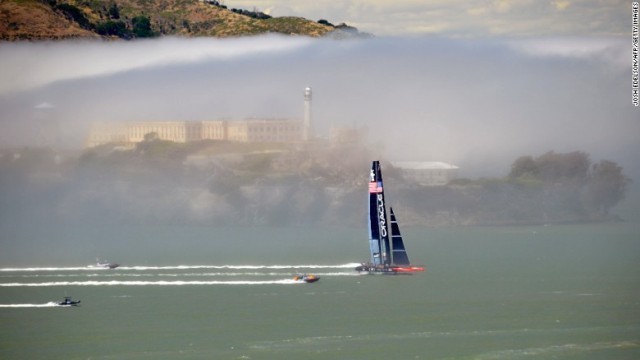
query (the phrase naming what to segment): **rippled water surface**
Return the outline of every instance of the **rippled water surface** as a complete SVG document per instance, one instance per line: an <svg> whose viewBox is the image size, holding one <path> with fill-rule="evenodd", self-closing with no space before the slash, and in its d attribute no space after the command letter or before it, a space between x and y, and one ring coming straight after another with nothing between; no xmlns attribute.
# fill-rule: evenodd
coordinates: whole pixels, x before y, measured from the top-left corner
<svg viewBox="0 0 640 360"><path fill-rule="evenodd" d="M82 228L53 230L48 234L23 232L12 234L25 245L9 247L0 260L0 359L449 359L640 359L640 232L637 224L622 224L440 229L403 229L411 261L427 266L427 272L408 276L383 276L361 275L352 270L358 262L367 260L368 245L364 229L189 228L151 227L108 229ZM99 255L122 264L118 269L108 270L88 266ZM322 278L312 285L293 280L297 273L314 273ZM56 304L66 295L82 301L79 307L61 307Z"/></svg>

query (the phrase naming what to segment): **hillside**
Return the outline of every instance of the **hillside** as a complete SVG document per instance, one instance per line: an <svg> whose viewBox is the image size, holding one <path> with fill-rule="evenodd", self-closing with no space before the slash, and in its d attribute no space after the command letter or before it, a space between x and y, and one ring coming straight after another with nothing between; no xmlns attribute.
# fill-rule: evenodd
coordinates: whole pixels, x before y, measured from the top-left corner
<svg viewBox="0 0 640 360"><path fill-rule="evenodd" d="M317 37L326 36L344 37L355 36L368 36L344 24L335 26L323 19L317 22L297 17L272 17L258 11L251 11L240 9L230 9L217 1L175 0L150 1L146 0L112 0L108 1L92 0L3 0L0 4L0 40L51 40L73 38L87 38L128 39L164 36L208 37L233 37L272 33Z"/></svg>
<svg viewBox="0 0 640 360"><path fill-rule="evenodd" d="M57 12L48 4L43 3L39 1L31 0L33 1L4 1L0 2L0 40L46 39L84 38L99 37L96 33L82 28L76 23L68 19L61 14Z"/></svg>

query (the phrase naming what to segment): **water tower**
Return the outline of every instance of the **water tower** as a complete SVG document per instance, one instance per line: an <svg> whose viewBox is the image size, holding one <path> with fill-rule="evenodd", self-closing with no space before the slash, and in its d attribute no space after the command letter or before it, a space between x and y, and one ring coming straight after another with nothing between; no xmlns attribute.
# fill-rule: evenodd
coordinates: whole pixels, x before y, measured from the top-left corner
<svg viewBox="0 0 640 360"><path fill-rule="evenodd" d="M307 141L311 138L312 134L312 112L311 107L312 95L312 91L311 87L306 87L304 93L304 111L303 134L303 141Z"/></svg>

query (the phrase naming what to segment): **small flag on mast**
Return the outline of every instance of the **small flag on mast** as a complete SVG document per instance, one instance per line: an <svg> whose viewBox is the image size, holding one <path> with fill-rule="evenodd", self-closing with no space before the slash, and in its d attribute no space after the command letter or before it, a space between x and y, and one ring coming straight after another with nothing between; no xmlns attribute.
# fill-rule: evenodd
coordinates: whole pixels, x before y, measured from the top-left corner
<svg viewBox="0 0 640 360"><path fill-rule="evenodd" d="M382 193L383 191L382 182L375 182L375 181L369 183L369 193Z"/></svg>

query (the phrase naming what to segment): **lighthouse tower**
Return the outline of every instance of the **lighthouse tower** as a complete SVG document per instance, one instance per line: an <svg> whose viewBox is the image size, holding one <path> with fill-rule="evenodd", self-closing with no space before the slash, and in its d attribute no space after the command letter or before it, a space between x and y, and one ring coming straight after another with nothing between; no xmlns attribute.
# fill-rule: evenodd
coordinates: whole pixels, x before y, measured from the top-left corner
<svg viewBox="0 0 640 360"><path fill-rule="evenodd" d="M303 140L306 141L310 140L312 133L312 118L311 120L312 113L311 111L312 91L311 87L306 87L304 93L304 110L303 133Z"/></svg>

